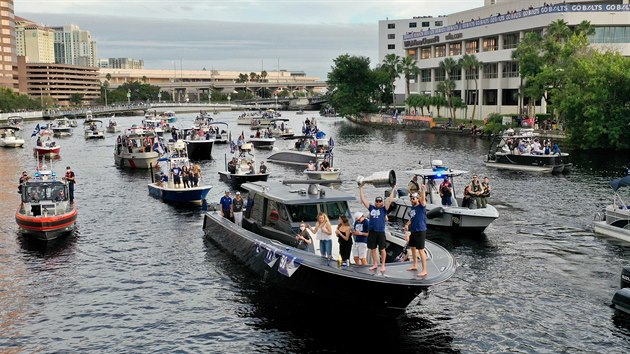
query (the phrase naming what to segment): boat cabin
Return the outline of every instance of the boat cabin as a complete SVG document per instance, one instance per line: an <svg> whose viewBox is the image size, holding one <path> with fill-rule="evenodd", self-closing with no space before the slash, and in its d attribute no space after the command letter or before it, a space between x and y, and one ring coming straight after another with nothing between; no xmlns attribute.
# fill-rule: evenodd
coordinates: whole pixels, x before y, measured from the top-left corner
<svg viewBox="0 0 630 354"><path fill-rule="evenodd" d="M291 246L296 247L296 236L299 232L299 227L302 222L314 227L320 212L326 212L333 228L333 255L337 255L339 248L337 238L334 234L340 215L345 215L351 224L353 220L350 211L348 202L357 199L353 196L341 191L314 184L287 185L277 182L253 182L243 184L241 187L249 192L246 209L243 219L243 227L248 230ZM319 254L319 241L311 234L313 242L308 245L299 245L297 246Z"/></svg>
<svg viewBox="0 0 630 354"><path fill-rule="evenodd" d="M67 184L63 181L57 180L55 172L45 171L39 171L35 173L35 177L20 187L21 197L24 208L25 215L30 216L52 216L61 214L66 212L66 205L59 205L60 202L68 201L69 194Z"/></svg>

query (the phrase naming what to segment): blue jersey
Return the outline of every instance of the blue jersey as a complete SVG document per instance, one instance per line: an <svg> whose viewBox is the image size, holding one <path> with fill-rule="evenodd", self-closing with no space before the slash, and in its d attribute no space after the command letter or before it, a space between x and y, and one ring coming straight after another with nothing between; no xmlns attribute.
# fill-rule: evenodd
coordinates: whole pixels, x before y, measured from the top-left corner
<svg viewBox="0 0 630 354"><path fill-rule="evenodd" d="M220 203L223 211L229 211L232 203L232 199L231 198L227 196L223 196L220 200Z"/></svg>
<svg viewBox="0 0 630 354"><path fill-rule="evenodd" d="M426 207L421 204L416 205L418 206L412 206L409 211L411 222L409 229L410 232L419 232L427 230L426 219Z"/></svg>
<svg viewBox="0 0 630 354"><path fill-rule="evenodd" d="M378 208L374 205L370 205L368 209L370 214L369 225L369 231L385 232L385 224L386 208L384 207Z"/></svg>
<svg viewBox="0 0 630 354"><path fill-rule="evenodd" d="M366 233L369 231L369 223L368 219L364 218L362 222L358 221L355 221L354 226L354 230L361 232ZM355 242L363 243L367 243L367 235L355 235Z"/></svg>

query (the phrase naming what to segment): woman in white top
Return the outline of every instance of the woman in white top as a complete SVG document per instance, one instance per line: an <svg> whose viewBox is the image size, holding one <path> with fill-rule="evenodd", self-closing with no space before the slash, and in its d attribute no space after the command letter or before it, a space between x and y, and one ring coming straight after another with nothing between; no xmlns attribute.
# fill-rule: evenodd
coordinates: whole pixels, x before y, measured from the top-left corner
<svg viewBox="0 0 630 354"><path fill-rule="evenodd" d="M322 212L318 216L318 220L314 228L309 225L309 230L316 235L319 240L320 244L320 252L323 257L327 257L328 259L332 259L332 237L333 233L332 226L326 213Z"/></svg>

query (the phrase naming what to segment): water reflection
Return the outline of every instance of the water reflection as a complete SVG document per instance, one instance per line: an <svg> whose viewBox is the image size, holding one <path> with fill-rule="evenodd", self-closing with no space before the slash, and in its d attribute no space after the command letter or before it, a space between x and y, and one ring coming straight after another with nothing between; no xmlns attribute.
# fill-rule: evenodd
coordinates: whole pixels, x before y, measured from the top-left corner
<svg viewBox="0 0 630 354"><path fill-rule="evenodd" d="M45 241L22 235L21 233L17 233L17 239L20 246L25 252L27 255L49 260L49 259L67 255L74 250L74 247L80 234L81 233L77 229L66 235L62 235L56 239Z"/></svg>

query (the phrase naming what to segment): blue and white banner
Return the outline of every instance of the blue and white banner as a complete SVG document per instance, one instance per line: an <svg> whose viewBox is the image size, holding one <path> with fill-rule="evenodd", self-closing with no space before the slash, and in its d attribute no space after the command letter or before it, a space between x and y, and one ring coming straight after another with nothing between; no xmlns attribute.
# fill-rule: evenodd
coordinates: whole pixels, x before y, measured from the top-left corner
<svg viewBox="0 0 630 354"><path fill-rule="evenodd" d="M39 134L39 133L41 129L39 123L38 123L34 129L32 133L31 137L33 137Z"/></svg>
<svg viewBox="0 0 630 354"><path fill-rule="evenodd" d="M256 242L256 247L255 251L258 255L258 253L265 252L264 259L265 263L272 269L279 258L280 262L278 268L278 272L290 278L300 266L302 260L293 255L284 253L282 250L275 248L270 247L262 242Z"/></svg>
<svg viewBox="0 0 630 354"><path fill-rule="evenodd" d="M280 258L280 262L278 267L278 271L282 274L288 277L291 277L299 267L301 264L298 258L294 256L288 255L281 255Z"/></svg>

